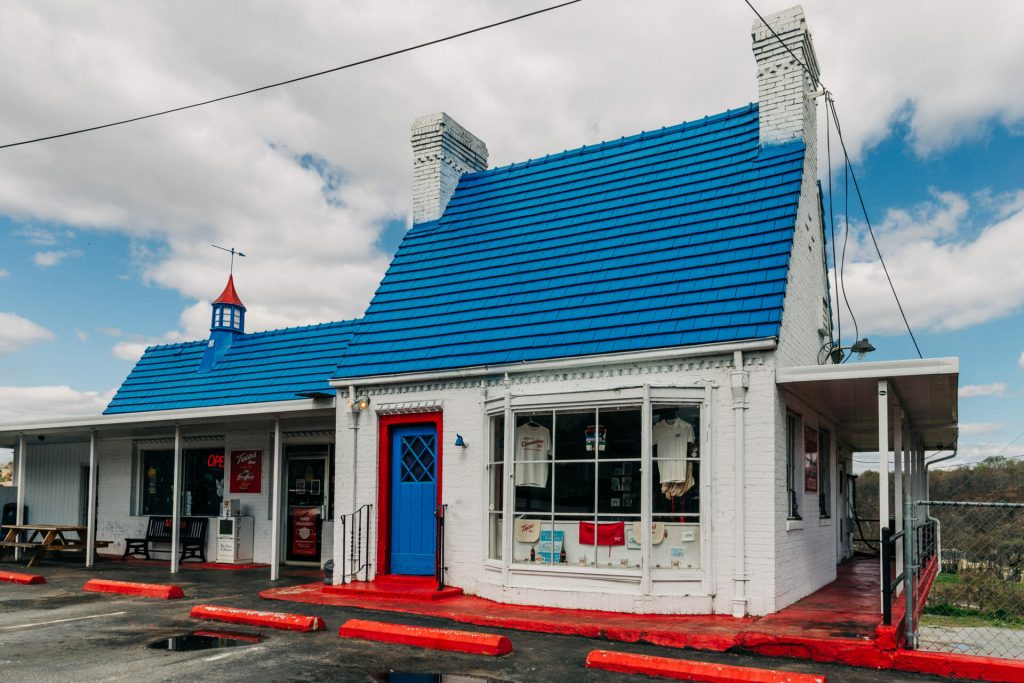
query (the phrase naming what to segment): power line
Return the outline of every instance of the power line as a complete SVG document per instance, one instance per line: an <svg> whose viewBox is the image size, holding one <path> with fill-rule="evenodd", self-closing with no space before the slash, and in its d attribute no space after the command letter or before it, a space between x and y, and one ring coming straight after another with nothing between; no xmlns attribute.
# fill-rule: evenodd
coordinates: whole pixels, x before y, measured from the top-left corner
<svg viewBox="0 0 1024 683"><path fill-rule="evenodd" d="M582 0L569 0L559 4L432 40L339 66L203 101L108 123L11 143L0 145L0 149L4 149L76 135L144 120L199 107L290 84L363 65L449 41L552 11L584 1Z"/></svg>

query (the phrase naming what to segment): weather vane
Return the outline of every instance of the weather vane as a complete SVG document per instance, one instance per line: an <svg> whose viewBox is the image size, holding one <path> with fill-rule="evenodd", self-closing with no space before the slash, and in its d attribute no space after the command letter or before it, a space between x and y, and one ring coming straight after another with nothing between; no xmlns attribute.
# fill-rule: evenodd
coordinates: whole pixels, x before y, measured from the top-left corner
<svg viewBox="0 0 1024 683"><path fill-rule="evenodd" d="M231 259L229 273L231 275L233 275L233 262L236 255L240 257L245 257L245 254L237 250L233 247L229 248L225 248L220 246L211 244L211 246L220 250L227 252L231 254Z"/></svg>

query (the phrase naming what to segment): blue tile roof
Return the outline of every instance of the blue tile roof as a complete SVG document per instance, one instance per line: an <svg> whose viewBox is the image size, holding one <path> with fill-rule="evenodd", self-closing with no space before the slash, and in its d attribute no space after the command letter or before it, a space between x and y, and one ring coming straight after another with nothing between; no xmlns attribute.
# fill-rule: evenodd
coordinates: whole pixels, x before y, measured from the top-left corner
<svg viewBox="0 0 1024 683"><path fill-rule="evenodd" d="M228 348L223 358L208 372L198 372L207 342L201 341L154 346L147 349L103 413L112 414L301 399L299 392L334 392L327 383L352 335L356 321L344 321L241 335Z"/></svg>
<svg viewBox="0 0 1024 683"><path fill-rule="evenodd" d="M414 226L406 235L335 374L340 378L425 371L778 336L803 168L804 148L802 141L760 149L758 137L758 108L754 104L697 121L463 176L441 219Z"/></svg>

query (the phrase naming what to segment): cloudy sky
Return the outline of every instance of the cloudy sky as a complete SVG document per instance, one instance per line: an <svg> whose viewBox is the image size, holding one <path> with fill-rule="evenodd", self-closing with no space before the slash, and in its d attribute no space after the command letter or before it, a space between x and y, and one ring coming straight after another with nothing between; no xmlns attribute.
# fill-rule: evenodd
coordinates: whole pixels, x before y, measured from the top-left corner
<svg viewBox="0 0 1024 683"><path fill-rule="evenodd" d="M236 246L249 255L236 264L237 287L249 310L249 331L360 316L410 218L409 124L417 115L444 110L487 142L494 166L700 117L756 100L755 68L750 49L751 12L741 0L588 0L565 9L385 61L183 113L60 140L0 150L0 422L99 411L147 344L206 337L210 301L226 278L227 257L208 245ZM961 356L961 458L976 459L992 454L1024 455L1024 438L1007 446L1024 428L1024 175L1024 91L1018 85L1024 58L1024 11L1012 0L975 3L967 13L961 3L831 2L804 2L826 86L835 94L844 131L888 265L925 356ZM84 4L11 0L0 5L0 145L177 106L354 61L545 6L552 3L438 0L325 3L100 2ZM879 348L876 360L914 356L862 222L852 203L843 279L859 331ZM847 211L839 166L833 179L840 236ZM764 13L784 9L790 2L759 0Z"/></svg>

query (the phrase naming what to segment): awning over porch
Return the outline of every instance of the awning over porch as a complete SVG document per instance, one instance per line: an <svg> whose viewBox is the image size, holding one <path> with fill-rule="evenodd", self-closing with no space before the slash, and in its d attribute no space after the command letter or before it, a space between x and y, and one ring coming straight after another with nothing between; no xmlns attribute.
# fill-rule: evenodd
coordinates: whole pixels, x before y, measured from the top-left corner
<svg viewBox="0 0 1024 683"><path fill-rule="evenodd" d="M885 398L889 415L899 406L920 447L926 450L938 450L953 447L957 439L958 429L957 397L959 362L957 358L869 362L841 365L780 368L776 374L777 386L791 392L835 419L839 440L855 451L879 451L879 422L880 380L887 383ZM889 439L892 444L894 422L889 420Z"/></svg>

